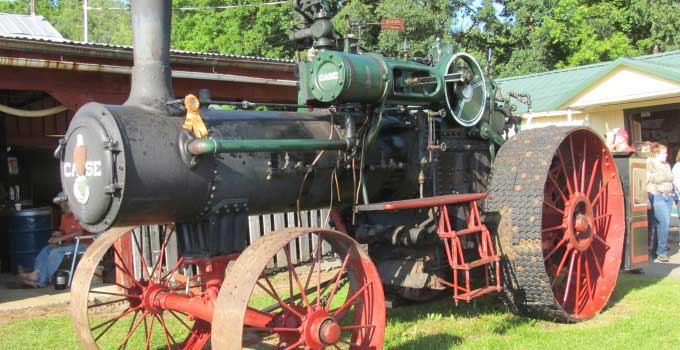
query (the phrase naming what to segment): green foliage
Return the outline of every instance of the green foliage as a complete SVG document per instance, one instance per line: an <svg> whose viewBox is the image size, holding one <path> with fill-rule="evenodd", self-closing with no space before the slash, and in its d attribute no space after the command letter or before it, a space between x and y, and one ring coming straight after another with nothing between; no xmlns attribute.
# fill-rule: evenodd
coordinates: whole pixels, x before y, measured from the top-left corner
<svg viewBox="0 0 680 350"><path fill-rule="evenodd" d="M220 10L210 9L195 11L175 11L173 17L173 25L172 42L174 48L187 50L231 54L260 56L274 58L291 58L294 48L288 40L288 34L291 30L292 12L288 6L279 5L277 6L243 7ZM256 4L265 1L252 1L246 2L233 0L229 1L209 0L175 0L172 5L176 7L200 7L233 5L241 3Z"/></svg>
<svg viewBox="0 0 680 350"><path fill-rule="evenodd" d="M633 46L625 31L625 11L614 2L605 2L591 4L576 0L563 0L552 11L552 16L544 18L542 25L537 31L537 35L546 38L550 49L557 53L559 58L556 64L557 68L574 66L615 59L619 57L640 54Z"/></svg>
<svg viewBox="0 0 680 350"><path fill-rule="evenodd" d="M392 56L401 54L405 38L409 42L412 56L423 56L438 36L445 42L456 43L484 63L488 49L494 50L493 71L496 77L519 75L615 59L621 57L680 49L680 3L676 0L481 0L474 1L454 0L331 0L340 9L333 21L338 32L361 37L363 48ZM292 59L295 48L288 38L295 27L295 19L289 4L254 6L272 0L173 0L173 7L206 7L199 11L174 11L172 41L173 48L196 51ZM130 11L90 10L89 15L89 35L92 42L130 45L131 41ZM73 40L82 40L82 0L37 0L37 13L44 16L66 37ZM381 30L378 24L384 18L404 18L407 32ZM29 10L27 1L0 1L0 11L27 14ZM90 7L117 8L128 6L129 0L90 0ZM226 5L242 5L234 8L224 9L205 8Z"/></svg>

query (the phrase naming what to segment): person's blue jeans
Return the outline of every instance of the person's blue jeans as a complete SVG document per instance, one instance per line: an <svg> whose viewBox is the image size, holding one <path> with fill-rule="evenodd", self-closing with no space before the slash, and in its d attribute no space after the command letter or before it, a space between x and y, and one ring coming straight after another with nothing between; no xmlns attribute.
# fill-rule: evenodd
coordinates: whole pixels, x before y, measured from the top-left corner
<svg viewBox="0 0 680 350"><path fill-rule="evenodd" d="M656 253L658 257L664 256L664 257L668 255L668 246L667 244L671 213L673 202L673 196L671 195L655 194L653 204L654 214L656 221L657 248Z"/></svg>
<svg viewBox="0 0 680 350"><path fill-rule="evenodd" d="M66 254L74 252L75 244L59 245L53 245L49 244L43 248L35 259L34 268L39 271L38 280L38 285L41 287L45 287L48 281L58 269ZM88 245L80 243L78 251L82 252L86 250Z"/></svg>

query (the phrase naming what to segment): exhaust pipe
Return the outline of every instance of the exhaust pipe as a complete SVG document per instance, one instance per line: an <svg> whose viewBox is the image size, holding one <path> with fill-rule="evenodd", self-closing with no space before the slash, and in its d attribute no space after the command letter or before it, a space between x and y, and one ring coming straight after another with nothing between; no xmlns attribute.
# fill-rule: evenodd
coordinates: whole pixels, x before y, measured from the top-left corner
<svg viewBox="0 0 680 350"><path fill-rule="evenodd" d="M172 84L171 70L169 64L170 39L172 7L172 0L131 0L133 38L133 55L134 65L132 70L131 91L125 105L141 107L162 114L173 114L166 102L174 99Z"/></svg>

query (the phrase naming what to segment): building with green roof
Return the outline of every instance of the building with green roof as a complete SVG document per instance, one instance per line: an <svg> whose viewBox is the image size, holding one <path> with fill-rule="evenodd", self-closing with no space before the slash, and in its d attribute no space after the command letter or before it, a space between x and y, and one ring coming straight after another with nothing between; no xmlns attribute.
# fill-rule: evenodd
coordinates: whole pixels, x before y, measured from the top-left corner
<svg viewBox="0 0 680 350"><path fill-rule="evenodd" d="M588 126L603 134L608 130L615 128L626 128L631 135L632 143L649 140L665 143L671 147L673 159L680 145L680 50L665 53L629 58L622 58L612 61L536 74L501 79L497 80L504 94L511 92L528 93L531 97L531 108L524 105L518 105L518 112L522 115L522 128L530 128L552 125L583 125Z"/></svg>

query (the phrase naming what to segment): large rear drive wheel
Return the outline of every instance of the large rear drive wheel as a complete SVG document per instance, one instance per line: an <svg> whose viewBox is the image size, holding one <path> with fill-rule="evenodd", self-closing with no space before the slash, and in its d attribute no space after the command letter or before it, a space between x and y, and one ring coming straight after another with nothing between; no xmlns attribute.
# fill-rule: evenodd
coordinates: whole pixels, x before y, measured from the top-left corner
<svg viewBox="0 0 680 350"><path fill-rule="evenodd" d="M548 127L525 131L513 136L500 150L493 170L486 212L497 212L496 221L500 251L504 258L504 283L513 309L555 321L574 322L590 318L602 310L608 301L617 279L621 261L625 230L624 198L620 181L613 158L601 138L590 129L569 127Z"/></svg>
<svg viewBox="0 0 680 350"><path fill-rule="evenodd" d="M377 350L382 349L385 327L385 302L380 278L370 258L355 241L345 234L335 231L310 228L297 228L278 231L260 238L244 251L238 259L228 267L215 307L213 322L212 350L262 349L293 350L347 349ZM309 259L296 259L296 241L309 239L316 250Z"/></svg>

